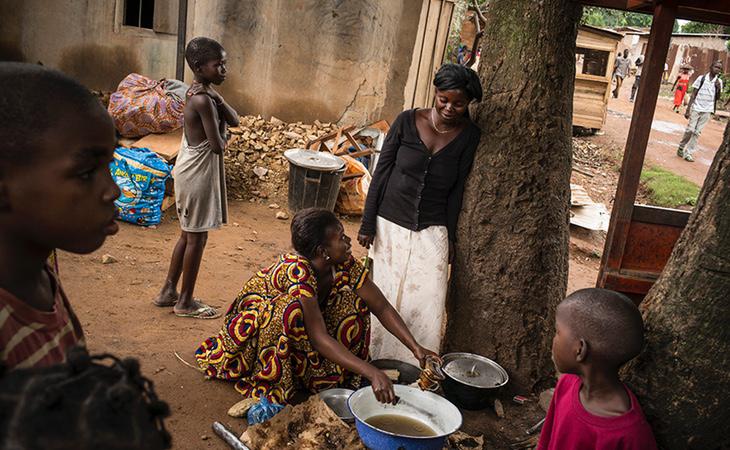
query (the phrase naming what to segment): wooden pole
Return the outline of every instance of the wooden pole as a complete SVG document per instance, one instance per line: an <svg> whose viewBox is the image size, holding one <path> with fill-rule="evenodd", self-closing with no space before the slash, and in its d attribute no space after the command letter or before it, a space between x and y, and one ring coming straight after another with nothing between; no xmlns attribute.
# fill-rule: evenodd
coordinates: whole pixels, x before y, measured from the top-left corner
<svg viewBox="0 0 730 450"><path fill-rule="evenodd" d="M597 285L602 288L607 270L616 270L620 268L631 221L634 206L657 100L665 62L668 51L677 10L677 0L667 0L657 4L654 10L653 19L638 91L634 107L624 155L599 273Z"/></svg>
<svg viewBox="0 0 730 450"><path fill-rule="evenodd" d="M187 11L187 0L179 0L178 22L177 37L176 75L176 79L182 81L184 77L184 69L185 59L184 57L186 41Z"/></svg>

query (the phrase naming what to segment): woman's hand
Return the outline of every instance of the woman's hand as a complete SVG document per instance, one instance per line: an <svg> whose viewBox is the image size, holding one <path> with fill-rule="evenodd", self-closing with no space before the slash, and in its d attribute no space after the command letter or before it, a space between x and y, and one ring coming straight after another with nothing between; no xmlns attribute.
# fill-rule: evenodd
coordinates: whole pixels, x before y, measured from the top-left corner
<svg viewBox="0 0 730 450"><path fill-rule="evenodd" d="M374 367L368 377L377 400L382 403L388 403L395 404L395 394L392 382L384 372Z"/></svg>
<svg viewBox="0 0 730 450"><path fill-rule="evenodd" d="M374 235L362 234L358 234L358 238L357 238L360 245L367 249L369 249L372 244L374 240Z"/></svg>
<svg viewBox="0 0 730 450"><path fill-rule="evenodd" d="M421 368L425 368L426 357L429 356L435 357L437 360L441 360L438 354L419 345L413 353L414 357L419 361Z"/></svg>

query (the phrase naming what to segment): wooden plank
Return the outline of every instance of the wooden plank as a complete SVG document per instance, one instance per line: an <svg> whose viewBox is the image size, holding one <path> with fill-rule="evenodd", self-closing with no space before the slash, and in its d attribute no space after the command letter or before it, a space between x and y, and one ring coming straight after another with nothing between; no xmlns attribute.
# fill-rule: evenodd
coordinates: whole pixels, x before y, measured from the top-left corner
<svg viewBox="0 0 730 450"><path fill-rule="evenodd" d="M646 279L613 273L606 274L604 286L602 287L624 293L638 294L645 295L653 285L655 279Z"/></svg>
<svg viewBox="0 0 730 450"><path fill-rule="evenodd" d="M416 92L418 87L417 83L423 52L422 52L425 34L426 24L430 0L423 0L422 2L419 22L419 26L417 34L406 84L404 88L404 109L411 109L415 107L415 100Z"/></svg>
<svg viewBox="0 0 730 450"><path fill-rule="evenodd" d="M691 212L682 210L646 205L634 205L632 217L632 222L640 222L652 224L672 226L679 228L684 228L688 222Z"/></svg>
<svg viewBox="0 0 730 450"><path fill-rule="evenodd" d="M620 269L631 221L632 213L644 160L665 62L669 46L677 8L676 0L667 0L655 8L642 75L629 130L610 223L599 272L598 286L604 286L606 269Z"/></svg>
<svg viewBox="0 0 730 450"><path fill-rule="evenodd" d="M683 229L673 226L639 222L631 222L621 266L621 272L634 271L650 274L658 277L664 268Z"/></svg>
<svg viewBox="0 0 730 450"><path fill-rule="evenodd" d="M427 107L431 105L431 99L429 96L431 89L432 82L435 72L433 68L434 63L433 58L435 47L435 40L437 32L438 21L440 14L441 0L430 0L423 46L422 52L421 66L419 70L414 107Z"/></svg>
<svg viewBox="0 0 730 450"><path fill-rule="evenodd" d="M164 134L151 134L144 137L132 144L131 146L137 148L147 148L151 150L162 157L168 162L172 161L177 155L180 149L183 133L183 129L181 128L172 132Z"/></svg>

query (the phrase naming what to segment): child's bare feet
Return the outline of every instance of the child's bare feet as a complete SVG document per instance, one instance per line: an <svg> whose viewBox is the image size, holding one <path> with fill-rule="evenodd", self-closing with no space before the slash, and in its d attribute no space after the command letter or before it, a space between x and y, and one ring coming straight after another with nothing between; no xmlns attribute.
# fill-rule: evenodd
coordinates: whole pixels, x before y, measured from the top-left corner
<svg viewBox="0 0 730 450"><path fill-rule="evenodd" d="M220 317L223 313L211 306L206 304L201 300L195 298L189 308L180 308L177 304L173 311L179 317L183 317L203 319L214 319Z"/></svg>
<svg viewBox="0 0 730 450"><path fill-rule="evenodd" d="M157 298L153 302L154 305L160 307L170 307L175 306L179 298L179 294L174 287L167 285L163 287L163 288Z"/></svg>

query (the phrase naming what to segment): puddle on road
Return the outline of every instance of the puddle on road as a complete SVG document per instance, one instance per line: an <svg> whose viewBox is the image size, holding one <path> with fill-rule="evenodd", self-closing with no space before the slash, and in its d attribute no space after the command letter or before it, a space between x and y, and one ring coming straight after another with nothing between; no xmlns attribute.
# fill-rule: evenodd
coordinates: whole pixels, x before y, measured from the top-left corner
<svg viewBox="0 0 730 450"><path fill-rule="evenodd" d="M661 132L669 134L677 134L682 135L685 129L685 125L678 124L666 121L658 120L654 120L652 123L652 129ZM616 110L608 109L607 112L610 115L624 119L630 122L631 118L631 115Z"/></svg>
<svg viewBox="0 0 730 450"><path fill-rule="evenodd" d="M677 124L670 122L658 120L654 120L652 123L652 129L665 133L672 134L683 134L686 126Z"/></svg>

